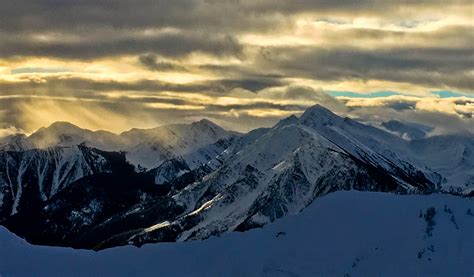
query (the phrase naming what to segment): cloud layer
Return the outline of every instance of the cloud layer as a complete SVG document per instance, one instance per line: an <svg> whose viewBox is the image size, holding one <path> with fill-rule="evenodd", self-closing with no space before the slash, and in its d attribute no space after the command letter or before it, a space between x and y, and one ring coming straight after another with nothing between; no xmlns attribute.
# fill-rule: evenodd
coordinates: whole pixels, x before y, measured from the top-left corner
<svg viewBox="0 0 474 277"><path fill-rule="evenodd" d="M474 51L473 4L466 0L445 1L433 0L415 1L277 0L178 0L174 1L76 0L57 1L45 0L20 0L1 3L0 14L0 127L5 133L20 129L28 132L57 120L67 120L85 127L120 131L133 127L150 127L158 124L187 121L208 117L230 128L242 131L261 126L271 125L283 116L300 112L310 105L321 103L343 114L372 122L395 118L439 126L436 133L474 129L472 124L474 88ZM358 97L382 91L394 92L392 97ZM436 95L434 91L446 91L458 97L442 98ZM351 97L333 98L325 92L343 92Z"/></svg>

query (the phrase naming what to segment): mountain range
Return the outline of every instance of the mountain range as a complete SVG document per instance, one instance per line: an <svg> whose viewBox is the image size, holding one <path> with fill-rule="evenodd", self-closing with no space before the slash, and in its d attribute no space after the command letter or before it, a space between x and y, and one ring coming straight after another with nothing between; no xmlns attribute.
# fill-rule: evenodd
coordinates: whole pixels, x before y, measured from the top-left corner
<svg viewBox="0 0 474 277"><path fill-rule="evenodd" d="M0 224L34 244L65 246L98 250L128 244L139 246L148 243L200 240L232 231L243 231L262 226L288 215L298 214L321 196L337 191L346 190L389 192L400 194L427 194L435 192L446 192L468 196L474 194L474 136L470 134L455 134L429 137L429 130L412 124L389 122L379 128L337 115L318 104L307 109L300 117L290 116L270 128L261 128L242 134L226 130L208 120L187 124L166 125L151 129L135 129L119 134L86 130L65 122L57 122L30 135L14 135L0 139Z"/></svg>

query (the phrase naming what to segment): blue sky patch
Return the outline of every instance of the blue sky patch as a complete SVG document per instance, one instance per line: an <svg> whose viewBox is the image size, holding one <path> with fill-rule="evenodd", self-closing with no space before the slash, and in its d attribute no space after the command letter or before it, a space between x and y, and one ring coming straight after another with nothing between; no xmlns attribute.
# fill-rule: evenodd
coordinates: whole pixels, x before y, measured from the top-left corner
<svg viewBox="0 0 474 277"><path fill-rule="evenodd" d="M386 97L396 95L403 95L401 94L396 92L390 91L379 91L367 93L359 93L348 91L327 91L327 92L330 96L337 97L342 97L363 98L367 98Z"/></svg>
<svg viewBox="0 0 474 277"><path fill-rule="evenodd" d="M470 95L466 93L456 92L444 90L442 91L432 91L431 93L442 98L462 97L465 97L474 98L474 96Z"/></svg>

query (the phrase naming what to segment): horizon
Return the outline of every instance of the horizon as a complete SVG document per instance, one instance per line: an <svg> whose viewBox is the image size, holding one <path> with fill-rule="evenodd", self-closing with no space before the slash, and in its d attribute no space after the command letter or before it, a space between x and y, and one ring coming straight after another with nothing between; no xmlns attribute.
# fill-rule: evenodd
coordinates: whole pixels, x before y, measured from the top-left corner
<svg viewBox="0 0 474 277"><path fill-rule="evenodd" d="M77 125L67 121L55 121L48 125L40 127L31 133L16 133L11 135L24 135L29 136L41 130L42 129L46 129L58 124L69 124L80 129L95 132L106 132L117 135L133 130L147 130L174 125L188 125L201 122L205 120L209 121L214 124L220 127L223 127L218 124L206 118L202 118L195 121L189 122L181 122L165 124L155 126L147 128L140 128L132 127L119 132L114 132L103 129L89 129L79 125ZM234 130L227 130L230 131L236 131ZM2 137L0 134L0 138Z"/></svg>
<svg viewBox="0 0 474 277"><path fill-rule="evenodd" d="M12 135L14 136L19 135L31 136L32 134L36 133L41 130L50 128L54 125L61 124L69 124L80 129L95 132L106 132L117 135L121 135L123 133L133 130L147 130L174 125L189 125L194 123L198 123L206 120L228 131L240 133L244 134L256 129L260 128L271 127L275 125L269 126L265 126L257 127L246 132L240 132L236 130L230 129L225 128L220 125L212 120L204 117L195 121L187 122L180 122L164 124L154 126L146 128L141 128L131 127L130 129L126 129L118 132L109 131L104 129L89 129L85 127L80 125L74 124L68 121L54 121L48 125L42 126L30 133L20 133L6 134L2 136L2 133L0 133L0 138L6 137ZM302 115L292 114L280 119L281 120L291 117L295 116L299 118ZM308 108L317 106L326 107L316 104Z"/></svg>
<svg viewBox="0 0 474 277"><path fill-rule="evenodd" d="M241 131L225 128L219 124L208 118L202 118L195 121L187 122L178 122L158 125L146 128L139 128L133 127L119 132L115 132L102 129L89 129L79 125L77 125L67 121L56 121L46 126L43 126L30 133L23 133L3 134L0 131L0 139L12 136L24 136L28 137L42 130L51 128L55 125L64 124L69 125L82 130L94 132L104 132L119 136L130 131L137 130L151 130L163 127L178 125L189 125L202 122L203 121L207 121L229 132L235 132L242 135L248 134L250 132L262 128L273 128L281 121L293 117L300 118L304 112L311 108L320 107L341 118L350 118L346 116L341 115L318 103L297 114L292 114L282 118L270 126L255 127L246 131ZM382 130L388 133L401 137L401 138L410 140L412 139L405 138L393 131L386 128L383 123L397 122L409 126L416 128L414 129L422 130L426 133L426 137L445 135L459 134L474 135L474 130L461 130L449 133L435 133L436 126L425 125L407 121L400 121L395 119L391 119L387 121L380 122L380 124L374 124L371 122L364 122L357 118L352 118L351 119L356 121L365 125L374 127Z"/></svg>

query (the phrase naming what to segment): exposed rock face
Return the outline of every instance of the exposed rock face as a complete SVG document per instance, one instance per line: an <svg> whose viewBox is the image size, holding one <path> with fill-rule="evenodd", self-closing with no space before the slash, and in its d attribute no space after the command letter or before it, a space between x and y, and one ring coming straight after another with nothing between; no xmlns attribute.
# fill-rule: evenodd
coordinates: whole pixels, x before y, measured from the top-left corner
<svg viewBox="0 0 474 277"><path fill-rule="evenodd" d="M57 147L45 149L37 149L22 151L0 151L0 217L4 218L9 215L13 215L48 200L70 184L84 177L100 173L111 172L119 159L125 161L125 155L118 153L110 153L95 149L88 148L83 146L74 146L72 147Z"/></svg>

